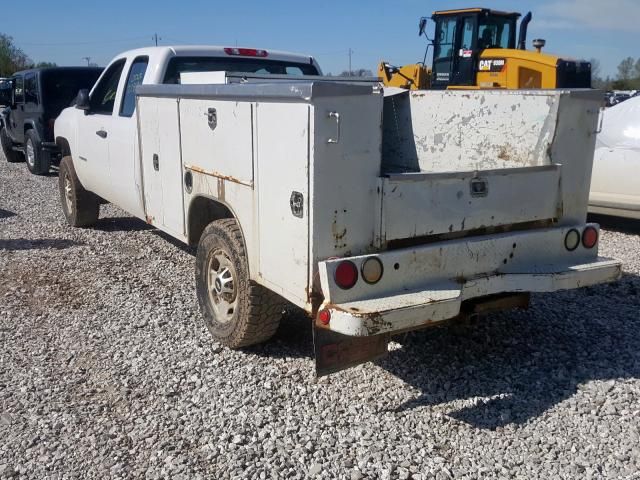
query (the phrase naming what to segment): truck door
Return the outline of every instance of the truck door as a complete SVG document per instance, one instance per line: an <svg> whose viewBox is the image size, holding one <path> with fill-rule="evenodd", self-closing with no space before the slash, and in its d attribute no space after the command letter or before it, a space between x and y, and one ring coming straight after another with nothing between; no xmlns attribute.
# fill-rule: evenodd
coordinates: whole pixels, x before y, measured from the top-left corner
<svg viewBox="0 0 640 480"><path fill-rule="evenodd" d="M121 59L111 64L93 89L90 100L90 107L84 119L78 123L78 146L77 159L74 152L74 166L80 179L85 187L108 200L112 200L111 191L111 181L109 161L109 132L116 99L118 86L125 63L125 59Z"/></svg>
<svg viewBox="0 0 640 480"><path fill-rule="evenodd" d="M38 78L35 72L30 72L25 75L24 80L24 120L38 119L40 112L39 97ZM37 131L41 141L47 140L42 137L42 130Z"/></svg>
<svg viewBox="0 0 640 480"><path fill-rule="evenodd" d="M15 142L22 143L24 140L24 129L23 125L24 115L24 77L18 74L14 79L13 92L14 104L9 112L8 119L8 128L10 136Z"/></svg>
<svg viewBox="0 0 640 480"><path fill-rule="evenodd" d="M140 167L138 153L137 126L135 112L136 100L135 87L143 83L149 61L149 56L139 56L132 61L130 67L126 68L126 83L121 86L119 95L121 99L111 119L111 124L109 130L109 161L111 176L111 186L113 201L130 213L141 218L144 216L144 209L140 192Z"/></svg>
<svg viewBox="0 0 640 480"><path fill-rule="evenodd" d="M477 53L477 44L475 36L477 17L473 16L468 16L460 18L456 35L456 47L455 58L453 64L453 74L451 84L458 86L466 86L475 85L475 68Z"/></svg>

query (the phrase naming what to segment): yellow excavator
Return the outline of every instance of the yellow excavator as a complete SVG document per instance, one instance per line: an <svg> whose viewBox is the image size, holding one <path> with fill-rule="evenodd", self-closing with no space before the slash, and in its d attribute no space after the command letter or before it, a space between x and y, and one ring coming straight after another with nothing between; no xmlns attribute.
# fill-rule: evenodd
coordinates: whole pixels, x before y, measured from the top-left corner
<svg viewBox="0 0 640 480"><path fill-rule="evenodd" d="M424 17L419 20L419 36L424 35L429 41L423 62L399 67L395 67L384 61L379 64L378 73L385 85L410 89L488 89L591 88L591 66L589 62L566 59L541 52L546 42L540 39L533 40L534 51L526 49L527 28L532 18L531 12L524 16L520 22L518 38L516 42L516 29L520 13L499 11L483 8L470 8L434 12L431 18L435 24L435 39L429 39L426 32L428 19ZM431 69L425 64L430 46L433 46L433 60Z"/></svg>

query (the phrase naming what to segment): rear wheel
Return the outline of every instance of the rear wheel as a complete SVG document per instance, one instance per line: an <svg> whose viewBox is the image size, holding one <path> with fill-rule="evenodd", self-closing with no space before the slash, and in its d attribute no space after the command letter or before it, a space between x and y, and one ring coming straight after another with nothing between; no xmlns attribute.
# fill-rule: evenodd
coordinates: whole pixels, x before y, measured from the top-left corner
<svg viewBox="0 0 640 480"><path fill-rule="evenodd" d="M62 207L65 217L69 225L76 227L85 227L93 225L98 220L100 199L94 194L84 189L76 175L71 156L65 156L60 163L59 174L59 190Z"/></svg>
<svg viewBox="0 0 640 480"><path fill-rule="evenodd" d="M42 150L40 141L35 131L32 129L26 132L25 155L27 166L31 173L38 175L43 175L49 172L50 166L50 157L49 153Z"/></svg>
<svg viewBox="0 0 640 480"><path fill-rule="evenodd" d="M270 291L250 280L247 258L241 231L236 221L232 219L225 219L212 222L206 227L199 242L196 260L196 280L197 294L202 314L206 325L213 337L230 348L238 348L263 342L271 338L278 328L284 305L283 299Z"/></svg>
<svg viewBox="0 0 640 480"><path fill-rule="evenodd" d="M4 126L0 130L0 142L3 153L7 161L13 163L22 161L23 157L19 152L13 150L13 143L9 137Z"/></svg>

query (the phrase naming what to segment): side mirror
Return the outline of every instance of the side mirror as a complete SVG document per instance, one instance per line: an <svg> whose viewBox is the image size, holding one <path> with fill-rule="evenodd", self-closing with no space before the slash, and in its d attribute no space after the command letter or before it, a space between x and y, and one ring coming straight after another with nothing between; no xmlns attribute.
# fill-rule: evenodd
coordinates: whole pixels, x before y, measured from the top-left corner
<svg viewBox="0 0 640 480"><path fill-rule="evenodd" d="M426 35L426 31L427 19L426 17L422 17L419 22L419 36Z"/></svg>
<svg viewBox="0 0 640 480"><path fill-rule="evenodd" d="M81 89L78 93L76 98L75 107L86 112L88 112L90 108L90 102L89 93L87 89Z"/></svg>

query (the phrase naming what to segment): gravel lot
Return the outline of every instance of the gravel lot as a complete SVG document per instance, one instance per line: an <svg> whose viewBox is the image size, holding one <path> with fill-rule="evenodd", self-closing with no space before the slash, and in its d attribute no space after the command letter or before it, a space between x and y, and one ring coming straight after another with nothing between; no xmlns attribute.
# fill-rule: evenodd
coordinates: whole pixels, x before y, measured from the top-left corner
<svg viewBox="0 0 640 480"><path fill-rule="evenodd" d="M496 315L476 325L441 327L400 337L389 358L319 380L314 380L310 324L298 313L290 311L272 343L236 353L214 343L204 328L197 309L193 277L193 253L113 206L103 206L99 227L87 230L67 228L59 206L56 177L30 176L24 164L9 164L0 159L0 478L130 478L219 479L230 478L436 478L640 478L640 225L622 222L604 231L601 252L624 260L626 275L620 283L572 292L534 296L531 310Z"/></svg>

